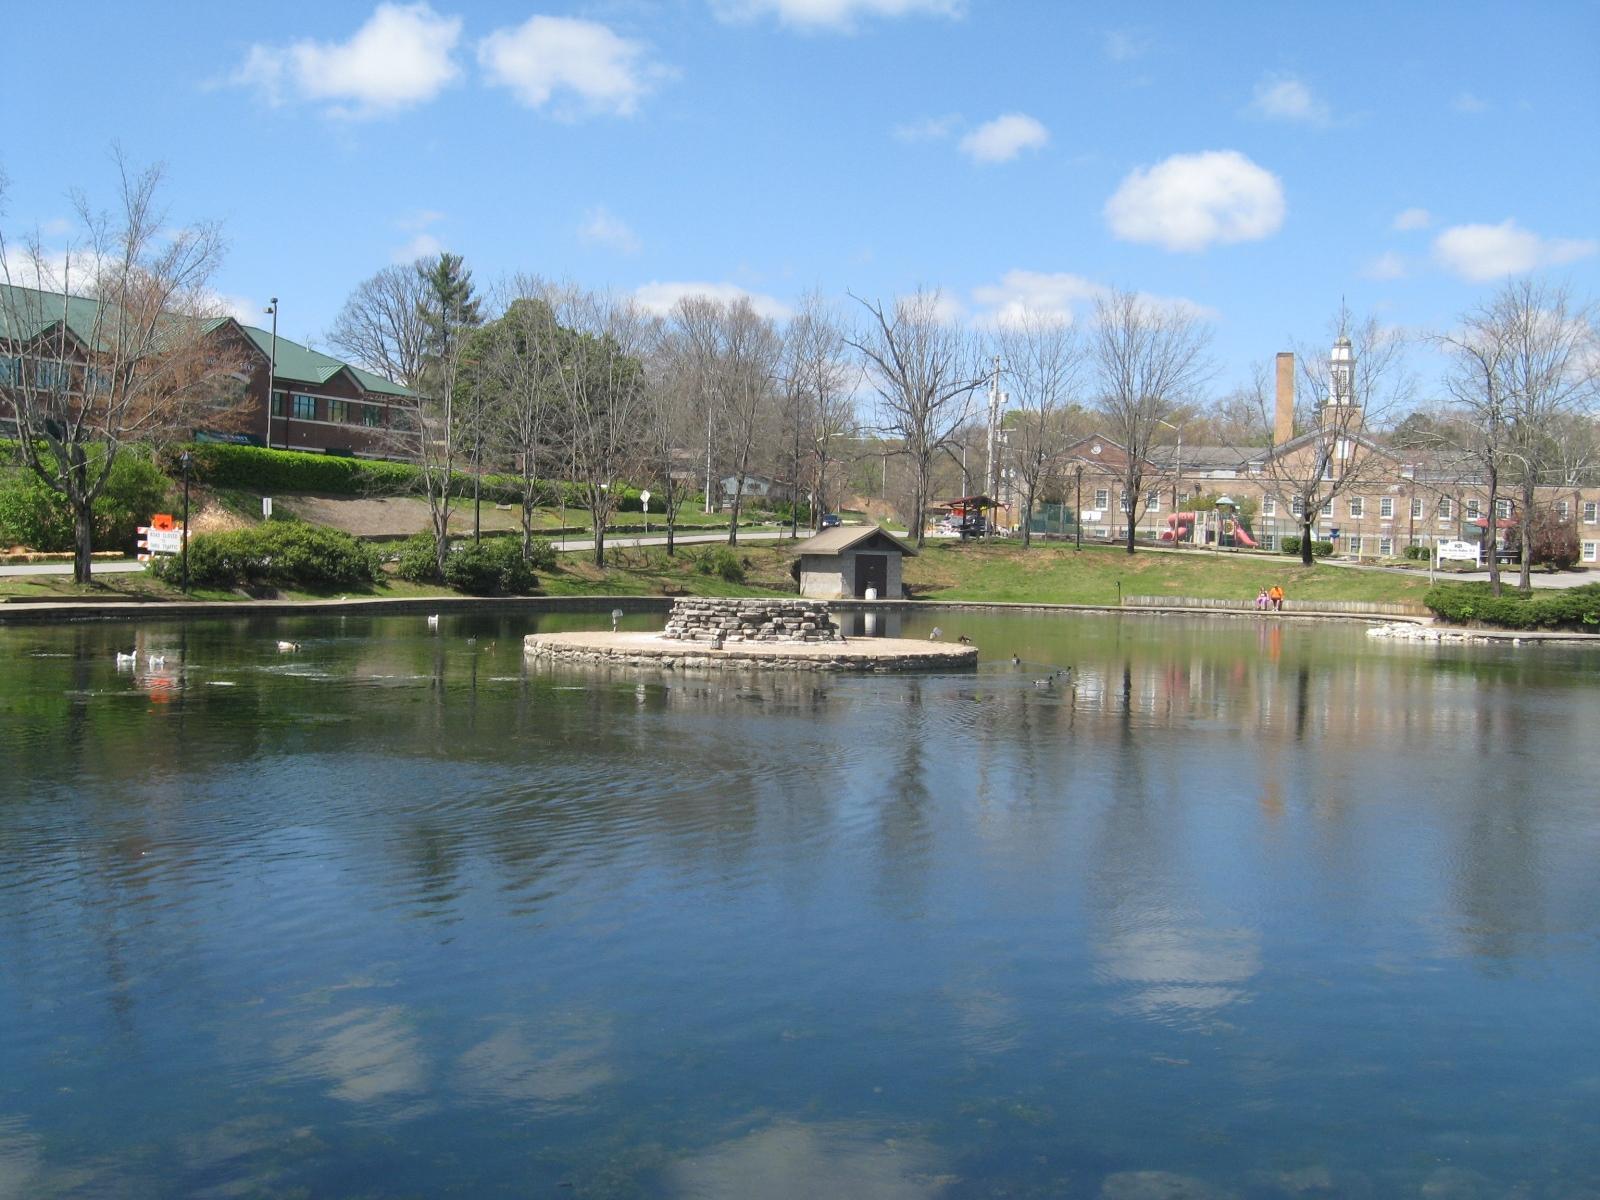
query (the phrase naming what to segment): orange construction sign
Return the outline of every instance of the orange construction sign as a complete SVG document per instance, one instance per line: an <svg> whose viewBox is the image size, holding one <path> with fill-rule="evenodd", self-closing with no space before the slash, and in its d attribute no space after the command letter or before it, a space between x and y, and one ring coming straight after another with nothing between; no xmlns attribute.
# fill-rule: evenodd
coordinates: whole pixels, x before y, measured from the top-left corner
<svg viewBox="0 0 1600 1200"><path fill-rule="evenodd" d="M158 513L153 515L150 528L167 532L176 528L174 518L171 514Z"/></svg>

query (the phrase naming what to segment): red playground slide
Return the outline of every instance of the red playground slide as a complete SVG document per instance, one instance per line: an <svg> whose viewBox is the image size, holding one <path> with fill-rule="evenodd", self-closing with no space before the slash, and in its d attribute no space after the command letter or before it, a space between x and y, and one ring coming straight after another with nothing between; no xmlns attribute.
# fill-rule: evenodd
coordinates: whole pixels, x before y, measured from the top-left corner
<svg viewBox="0 0 1600 1200"><path fill-rule="evenodd" d="M1160 540L1171 542L1191 538L1196 515L1192 512L1179 512L1171 514L1167 517L1168 530L1160 535Z"/></svg>
<svg viewBox="0 0 1600 1200"><path fill-rule="evenodd" d="M1239 544L1249 548L1256 548L1259 544L1238 521L1234 519L1231 523L1231 535Z"/></svg>

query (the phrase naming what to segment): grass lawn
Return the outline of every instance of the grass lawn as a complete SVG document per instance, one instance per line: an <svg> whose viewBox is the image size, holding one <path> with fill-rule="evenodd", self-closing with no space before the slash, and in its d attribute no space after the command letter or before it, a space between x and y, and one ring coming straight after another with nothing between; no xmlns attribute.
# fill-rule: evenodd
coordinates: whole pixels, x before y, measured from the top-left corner
<svg viewBox="0 0 1600 1200"><path fill-rule="evenodd" d="M1253 600L1260 587L1280 583L1289 599L1419 602L1428 587L1426 576L1354 569L1321 564L1306 567L1286 556L1196 552L1141 551L1131 557L1118 547L1086 546L1079 552L1068 546L1036 545L1025 552L1018 543L981 544L931 540L919 557L905 561L904 576L920 598L1096 604L1117 604L1119 580L1122 595L1154 595Z"/></svg>

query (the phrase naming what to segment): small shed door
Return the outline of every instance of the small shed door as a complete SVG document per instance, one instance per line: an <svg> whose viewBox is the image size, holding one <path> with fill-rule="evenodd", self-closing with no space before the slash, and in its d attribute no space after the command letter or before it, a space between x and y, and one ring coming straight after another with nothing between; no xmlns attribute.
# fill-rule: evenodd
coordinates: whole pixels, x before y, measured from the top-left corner
<svg viewBox="0 0 1600 1200"><path fill-rule="evenodd" d="M856 598L864 598L868 588L873 588L877 597L885 598L887 590L887 556L883 554L858 554L854 557L856 562L855 591Z"/></svg>

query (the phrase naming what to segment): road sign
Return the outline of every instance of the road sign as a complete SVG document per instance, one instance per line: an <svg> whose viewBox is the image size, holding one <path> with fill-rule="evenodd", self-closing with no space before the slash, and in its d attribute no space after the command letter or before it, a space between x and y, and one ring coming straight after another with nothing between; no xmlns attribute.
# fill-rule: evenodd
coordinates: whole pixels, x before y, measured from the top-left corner
<svg viewBox="0 0 1600 1200"><path fill-rule="evenodd" d="M139 548L149 553L140 556L142 560L147 560L149 554L177 554L182 552L184 531L181 527L164 529L156 526L138 527L139 538Z"/></svg>
<svg viewBox="0 0 1600 1200"><path fill-rule="evenodd" d="M651 492L647 490L641 490L640 494L642 511L648 512L648 504L651 497Z"/></svg>
<svg viewBox="0 0 1600 1200"><path fill-rule="evenodd" d="M261 501L263 519L270 519L273 511L273 499L269 496L263 496Z"/></svg>

